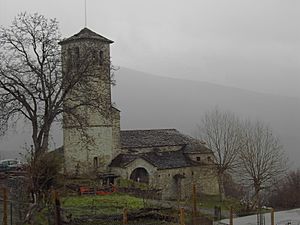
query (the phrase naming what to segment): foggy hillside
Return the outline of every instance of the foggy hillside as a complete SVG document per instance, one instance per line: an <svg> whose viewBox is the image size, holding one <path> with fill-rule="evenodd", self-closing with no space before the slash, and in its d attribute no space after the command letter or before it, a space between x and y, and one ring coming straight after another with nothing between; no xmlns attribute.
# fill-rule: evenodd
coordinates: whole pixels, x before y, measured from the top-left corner
<svg viewBox="0 0 300 225"><path fill-rule="evenodd" d="M175 128L185 133L194 135L196 130L196 125L199 123L204 112L217 106L218 108L231 111L239 115L244 118L259 119L269 123L273 129L275 133L279 135L286 150L295 167L300 159L299 143L300 137L300 99L259 93L202 82L176 79L156 76L124 68L122 68L116 72L115 78L117 85L112 88L113 100L121 111L121 125L122 129ZM0 157L16 157L22 150L23 143L29 140L31 130L22 124L18 126L19 133L11 133L0 140ZM53 133L53 148L61 146L62 142L62 134L61 129L56 126Z"/></svg>
<svg viewBox="0 0 300 225"><path fill-rule="evenodd" d="M204 112L217 106L218 108L231 111L239 115L244 118L258 119L270 124L275 133L279 135L286 151L295 164L300 160L299 142L300 138L300 99L253 92L235 88L216 85L204 82L177 79L155 76L132 70L125 68L121 68L116 74L117 85L112 90L113 94L113 98L121 112L121 125L122 129L172 128L176 128L191 135L195 134L197 124L199 123Z"/></svg>

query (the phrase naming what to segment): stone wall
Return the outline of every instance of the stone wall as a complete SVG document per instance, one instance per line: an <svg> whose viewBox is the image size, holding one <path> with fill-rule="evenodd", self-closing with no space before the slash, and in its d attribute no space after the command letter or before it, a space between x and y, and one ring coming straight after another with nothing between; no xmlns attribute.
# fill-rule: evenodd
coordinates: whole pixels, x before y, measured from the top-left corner
<svg viewBox="0 0 300 225"><path fill-rule="evenodd" d="M200 167L194 167L193 170L193 179L192 177L193 182L195 182L197 189L200 192L209 195L215 195L219 194L219 189L217 172L215 166L213 165L204 165Z"/></svg>
<svg viewBox="0 0 300 225"><path fill-rule="evenodd" d="M158 170L156 174L155 175L156 180L155 183L155 187L163 190L162 193L163 199L185 199L190 197L192 192L192 187L190 182L191 172L191 168L189 167L186 167L182 168L178 168L170 169ZM184 178L177 180L174 178L178 175L182 175Z"/></svg>
<svg viewBox="0 0 300 225"><path fill-rule="evenodd" d="M203 193L209 195L218 195L218 180L214 168L210 166L200 166L198 167L189 167L172 169L156 170L158 171L154 174L153 185L154 186L159 189L164 189L162 194L163 198L168 199L186 199L192 197L193 184L197 185L196 186L197 194ZM183 177L176 180L175 177L179 177L180 174Z"/></svg>
<svg viewBox="0 0 300 225"><path fill-rule="evenodd" d="M149 186L153 188L162 190L162 199L186 199L191 198L194 182L196 185L196 189L198 194L202 193L210 195L218 195L218 180L216 174L215 168L213 164L194 167L187 167L168 169L163 169L159 170L151 164L144 160L139 158L134 161L124 168L112 168L113 172L119 175L124 179L130 179L130 176L133 170L137 168L145 168L149 174L150 178ZM181 178L176 178L177 177L183 177Z"/></svg>
<svg viewBox="0 0 300 225"><path fill-rule="evenodd" d="M89 126L98 125L98 120L103 120L103 118L109 119L111 111L111 94L110 71L110 53L109 44L94 40L77 40L79 41L67 43L62 45L62 51L63 73L65 79L68 79L71 74L80 74L80 76L85 76L88 78L80 80L85 85L78 84L67 97L64 103L65 105L72 104L72 100L75 103L80 100L75 92L80 92L87 98L98 97L101 102L98 106L96 110L89 107L82 107L78 109L76 113L85 113L87 116ZM99 60L99 51L103 52L104 63L100 65ZM74 126L74 122L72 120L72 124L66 124L67 121L63 121L67 127L69 125ZM79 67L74 63L72 58L76 58L75 60L78 61ZM88 87L88 90L87 90L83 87ZM76 99L72 97L76 95ZM79 55L75 57L74 54ZM74 53L75 50L78 53ZM90 66L86 66L87 63ZM83 74L82 71L86 71Z"/></svg>
<svg viewBox="0 0 300 225"><path fill-rule="evenodd" d="M214 161L214 155L211 153L189 153L188 155L190 159L196 162L201 163L208 164L212 164Z"/></svg>
<svg viewBox="0 0 300 225"><path fill-rule="evenodd" d="M65 170L66 174L70 175L79 174L87 174L98 171L105 171L112 159L112 127L91 127L85 131L89 137L89 140L81 136L81 131L74 129L64 129L64 144ZM94 164L97 163L97 165Z"/></svg>
<svg viewBox="0 0 300 225"><path fill-rule="evenodd" d="M152 185L156 182L155 175L157 170L154 166L143 159L142 158L138 158L126 166L126 168L121 168L115 167L110 170L123 178L124 179L130 179L130 176L133 171L134 170L138 168L145 168L149 175L149 184Z"/></svg>
<svg viewBox="0 0 300 225"><path fill-rule="evenodd" d="M81 66L85 66L84 62L91 64L83 75L87 77L80 82L86 82L82 85L78 84L73 91L69 93L64 103L65 109L88 99L97 102L97 107L93 107L85 105L77 108L73 113L83 116L84 121L77 121L73 119L70 113L64 113L63 133L65 166L65 173L68 175L81 174L79 175L88 174L95 172L106 171L109 164L119 148L119 138L120 120L119 113L111 107L110 59L110 53L109 44L96 40L87 38L69 42L63 43L62 48L63 73L66 80L71 73L77 74L81 70ZM78 69L72 60L75 57L78 63L82 63ZM78 92L82 94L82 99L77 97ZM88 91L81 87L88 87ZM103 57L100 57L100 52ZM99 60L102 58L101 63Z"/></svg>
<svg viewBox="0 0 300 225"><path fill-rule="evenodd" d="M114 158L119 154L121 153L120 136L120 111L114 108L112 108L112 129L113 151L112 158Z"/></svg>

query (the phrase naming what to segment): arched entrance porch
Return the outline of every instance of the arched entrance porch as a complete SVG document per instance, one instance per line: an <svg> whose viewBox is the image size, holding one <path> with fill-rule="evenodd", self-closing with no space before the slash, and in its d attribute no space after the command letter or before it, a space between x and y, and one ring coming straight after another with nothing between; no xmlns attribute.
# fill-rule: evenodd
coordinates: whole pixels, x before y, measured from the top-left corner
<svg viewBox="0 0 300 225"><path fill-rule="evenodd" d="M140 167L135 169L134 169L131 174L130 177L131 180L135 180L134 181L148 184L149 182L149 174L145 168Z"/></svg>

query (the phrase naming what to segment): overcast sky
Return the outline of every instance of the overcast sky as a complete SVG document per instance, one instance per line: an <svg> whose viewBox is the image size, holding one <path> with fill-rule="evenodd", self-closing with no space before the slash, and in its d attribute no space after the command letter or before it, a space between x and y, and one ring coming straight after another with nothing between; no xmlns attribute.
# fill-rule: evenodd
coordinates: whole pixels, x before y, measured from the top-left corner
<svg viewBox="0 0 300 225"><path fill-rule="evenodd" d="M158 75L205 81L259 91L300 97L300 0L153 0L87 0L88 27L98 33L116 42L112 46L112 59L114 64ZM76 33L84 26L84 0L0 0L0 24L5 26L9 25L16 14L24 11L41 13L49 17L58 19L63 37L67 37Z"/></svg>

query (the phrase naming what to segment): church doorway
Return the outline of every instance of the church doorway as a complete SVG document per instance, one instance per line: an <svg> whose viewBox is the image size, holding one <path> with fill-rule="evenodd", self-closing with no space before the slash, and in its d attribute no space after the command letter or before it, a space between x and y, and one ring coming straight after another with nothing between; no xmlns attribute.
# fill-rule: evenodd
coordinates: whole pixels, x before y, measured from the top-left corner
<svg viewBox="0 0 300 225"><path fill-rule="evenodd" d="M171 186L171 190L173 194L174 198L175 196L177 200L182 200L184 196L181 194L183 194L182 191L183 191L182 186L182 181L185 177L186 176L181 174L177 174L173 176L173 181Z"/></svg>
<svg viewBox="0 0 300 225"><path fill-rule="evenodd" d="M149 174L146 169L145 169L141 167L134 169L131 174L130 177L131 180L135 180L134 181L148 184L149 182Z"/></svg>

